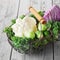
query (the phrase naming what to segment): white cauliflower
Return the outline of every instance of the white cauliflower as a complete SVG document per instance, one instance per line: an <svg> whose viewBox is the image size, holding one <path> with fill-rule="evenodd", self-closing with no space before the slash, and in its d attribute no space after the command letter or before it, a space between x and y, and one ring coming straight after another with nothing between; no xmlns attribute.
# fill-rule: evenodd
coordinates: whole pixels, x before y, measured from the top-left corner
<svg viewBox="0 0 60 60"><path fill-rule="evenodd" d="M31 38L29 37L34 38L30 35L34 35L34 32L37 30L36 21L34 18L27 16L23 18L23 20L19 18L17 19L15 24L13 25L12 26L13 31L15 34L15 36L21 37L26 36L24 37ZM33 33L32 34L32 32L33 32Z"/></svg>

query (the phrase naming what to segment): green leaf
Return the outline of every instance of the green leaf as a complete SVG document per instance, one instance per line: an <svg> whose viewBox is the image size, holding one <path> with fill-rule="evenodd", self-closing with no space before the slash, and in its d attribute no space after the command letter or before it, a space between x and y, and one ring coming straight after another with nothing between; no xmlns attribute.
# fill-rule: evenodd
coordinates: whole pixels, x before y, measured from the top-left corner
<svg viewBox="0 0 60 60"><path fill-rule="evenodd" d="M43 33L40 31L36 31L37 38L42 38L43 37Z"/></svg>
<svg viewBox="0 0 60 60"><path fill-rule="evenodd" d="M12 19L12 21L11 19L12 25L16 23L16 19Z"/></svg>
<svg viewBox="0 0 60 60"><path fill-rule="evenodd" d="M38 26L39 31L43 31L47 30L47 28L46 24L43 24L39 23Z"/></svg>
<svg viewBox="0 0 60 60"><path fill-rule="evenodd" d="M48 31L44 31L44 36L48 36L47 37L49 36L49 32Z"/></svg>
<svg viewBox="0 0 60 60"><path fill-rule="evenodd" d="M12 32L12 28L10 27L6 27L4 30L4 31L8 36L10 39L12 35L13 37L14 33Z"/></svg>
<svg viewBox="0 0 60 60"><path fill-rule="evenodd" d="M39 13L39 15L43 16L44 14L44 12L42 11L37 12Z"/></svg>
<svg viewBox="0 0 60 60"><path fill-rule="evenodd" d="M57 22L59 32L60 34L60 21Z"/></svg>
<svg viewBox="0 0 60 60"><path fill-rule="evenodd" d="M30 33L30 38L33 39L35 38L35 33L33 32Z"/></svg>
<svg viewBox="0 0 60 60"><path fill-rule="evenodd" d="M38 48L40 46L40 42L38 41L37 41L34 46L36 48Z"/></svg>
<svg viewBox="0 0 60 60"><path fill-rule="evenodd" d="M26 15L23 15L19 16L19 18L23 19L25 16Z"/></svg>
<svg viewBox="0 0 60 60"><path fill-rule="evenodd" d="M48 44L48 40L45 39L43 42L44 45Z"/></svg>
<svg viewBox="0 0 60 60"><path fill-rule="evenodd" d="M48 21L46 25L47 29L50 30L52 26L52 21Z"/></svg>

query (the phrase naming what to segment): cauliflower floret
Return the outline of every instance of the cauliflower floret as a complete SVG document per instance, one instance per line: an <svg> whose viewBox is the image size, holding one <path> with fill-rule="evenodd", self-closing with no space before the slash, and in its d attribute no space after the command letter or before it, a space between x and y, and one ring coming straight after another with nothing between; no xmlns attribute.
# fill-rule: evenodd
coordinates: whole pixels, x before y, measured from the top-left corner
<svg viewBox="0 0 60 60"><path fill-rule="evenodd" d="M34 18L27 16L24 18L23 19L23 20L19 18L17 19L15 24L13 25L12 26L13 31L15 34L15 36L22 37L24 36L29 38L32 34L34 35L34 33L30 33L33 32L35 32L37 30L36 21ZM31 37L33 38L35 36Z"/></svg>
<svg viewBox="0 0 60 60"><path fill-rule="evenodd" d="M18 26L20 25L14 24L12 27L13 31L15 34L15 36L22 37L23 35L23 28L21 27Z"/></svg>

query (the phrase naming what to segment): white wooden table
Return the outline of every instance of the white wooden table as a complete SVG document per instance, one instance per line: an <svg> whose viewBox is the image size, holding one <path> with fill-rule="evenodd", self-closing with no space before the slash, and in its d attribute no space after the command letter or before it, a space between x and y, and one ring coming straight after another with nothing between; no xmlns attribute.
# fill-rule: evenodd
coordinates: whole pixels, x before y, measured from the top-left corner
<svg viewBox="0 0 60 60"><path fill-rule="evenodd" d="M46 47L43 51L36 55L29 55L21 54L14 50L9 44L7 40L6 34L4 33L3 32L4 27L8 26L10 23L12 18L17 18L19 15L28 13L29 12L28 8L29 6L33 6L34 8L38 10L47 11L51 6L55 5L55 4L60 6L60 0L0 0L0 60L60 60L60 41L58 41L52 45L51 43L51 45Z"/></svg>

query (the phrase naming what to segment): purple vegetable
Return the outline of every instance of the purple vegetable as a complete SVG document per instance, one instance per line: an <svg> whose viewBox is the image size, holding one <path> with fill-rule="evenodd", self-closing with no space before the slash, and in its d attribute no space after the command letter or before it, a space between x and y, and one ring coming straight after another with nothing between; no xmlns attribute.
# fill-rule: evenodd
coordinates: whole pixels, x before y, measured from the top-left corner
<svg viewBox="0 0 60 60"><path fill-rule="evenodd" d="M60 7L56 5L54 5L51 9L46 12L45 13L43 17L46 21L51 20L59 20L60 22Z"/></svg>

